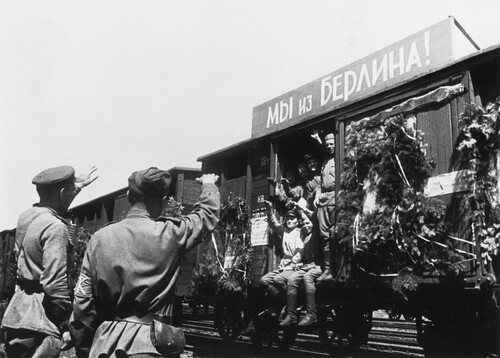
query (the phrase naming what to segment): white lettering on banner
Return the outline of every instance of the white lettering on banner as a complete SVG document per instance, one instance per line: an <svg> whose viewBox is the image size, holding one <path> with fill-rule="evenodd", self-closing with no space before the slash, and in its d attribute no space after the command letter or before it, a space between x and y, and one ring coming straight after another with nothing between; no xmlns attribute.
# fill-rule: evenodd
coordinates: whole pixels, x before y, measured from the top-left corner
<svg viewBox="0 0 500 358"><path fill-rule="evenodd" d="M427 58L425 62L426 65L429 65L431 61L430 60L428 57L430 56L430 45L429 43L430 33L431 32L427 31L424 33L424 37L425 53Z"/></svg>
<svg viewBox="0 0 500 358"><path fill-rule="evenodd" d="M382 73L382 82L388 81L387 80L387 69L388 63L387 59L387 55L386 53L383 57L379 67L377 69L377 59L374 59L372 63L372 69L373 73L372 78L372 86L376 84L378 79Z"/></svg>
<svg viewBox="0 0 500 358"><path fill-rule="evenodd" d="M360 75L357 88L356 90L358 93L361 89L363 84L363 80L364 80L367 88L371 87L371 84L368 72L368 69L366 64L363 64L361 68Z"/></svg>
<svg viewBox="0 0 500 358"><path fill-rule="evenodd" d="M274 124L282 123L288 119L288 120L292 119L293 113L293 97L290 97L288 102L283 101L279 101L279 102L275 104L274 109L270 106L268 107L267 128Z"/></svg>
<svg viewBox="0 0 500 358"><path fill-rule="evenodd" d="M334 101L338 100L342 98L342 94L336 94L338 93L338 89L341 85L341 82L339 82L342 76L342 74L339 74L333 78L333 95L332 100Z"/></svg>
<svg viewBox="0 0 500 358"><path fill-rule="evenodd" d="M423 67L422 57L426 66L430 64L429 54L429 32L424 32L424 46L420 50L426 53L419 53L419 48L415 40L406 46L401 46L396 50L383 54L381 57L371 60L371 66L367 63L362 63L358 70L347 70L333 77L331 74L322 78L320 84L320 105L324 106L328 104L339 100L348 101L351 96L356 93L361 92L376 85Z"/></svg>
<svg viewBox="0 0 500 358"><path fill-rule="evenodd" d="M321 80L321 100L320 105L323 106L328 102L332 94L332 84L330 81L331 76L329 75Z"/></svg>
<svg viewBox="0 0 500 358"><path fill-rule="evenodd" d="M312 110L312 95L309 95L299 100L299 115L301 115L308 112Z"/></svg>
<svg viewBox="0 0 500 358"><path fill-rule="evenodd" d="M268 111L267 128L269 128L271 124L276 124L278 123L279 107L279 103L277 103L275 104L274 113L271 106L268 107Z"/></svg>
<svg viewBox="0 0 500 358"><path fill-rule="evenodd" d="M389 54L389 68L390 72L389 76L390 78L394 78L396 74L396 69L400 69L398 74L400 75L404 74L404 47L400 47L399 49L399 53L398 60L400 61L395 62L394 55L394 51L390 51Z"/></svg>
<svg viewBox="0 0 500 358"><path fill-rule="evenodd" d="M252 137L255 138L284 129L334 110L339 110L351 102L365 98L411 80L418 76L438 69L455 57L452 30L457 30L454 18L449 18L433 26L399 41L372 54L319 78L314 81L253 108L252 131ZM462 40L469 41L464 37Z"/></svg>
<svg viewBox="0 0 500 358"><path fill-rule="evenodd" d="M338 74L340 75L335 76L330 83L331 75L326 77L321 80L321 106L326 105L330 100L331 96L333 102L342 98L343 98L343 94L338 94L338 89L343 83L338 81L342 78L343 74ZM325 97L325 88L329 89Z"/></svg>
<svg viewBox="0 0 500 358"><path fill-rule="evenodd" d="M344 83L345 81L344 90L344 101L347 101L350 95L355 91L357 79L357 76L355 72L349 70L344 73ZM350 86L350 77L352 80L352 85L350 89Z"/></svg>
<svg viewBox="0 0 500 358"><path fill-rule="evenodd" d="M405 72L409 72L413 69L411 68L415 65L418 68L422 67L422 65L418 51L415 43L412 43L409 54Z"/></svg>

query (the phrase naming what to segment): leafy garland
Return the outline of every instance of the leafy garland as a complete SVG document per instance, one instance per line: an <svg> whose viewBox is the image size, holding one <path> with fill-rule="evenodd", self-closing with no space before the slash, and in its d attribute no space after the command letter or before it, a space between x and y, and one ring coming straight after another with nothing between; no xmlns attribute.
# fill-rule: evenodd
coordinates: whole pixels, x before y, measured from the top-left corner
<svg viewBox="0 0 500 358"><path fill-rule="evenodd" d="M477 237L481 242L481 258L491 273L493 261L498 260L498 255L500 244L500 203L498 181L500 158L500 131L500 96L493 103L489 103L485 108L472 104L466 107L466 111L459 122L461 131L456 149L461 153L461 169L470 169L472 173L468 179L475 182L475 190L469 195L469 199L475 204L474 213L476 220L475 232Z"/></svg>
<svg viewBox="0 0 500 358"><path fill-rule="evenodd" d="M93 231L82 227L73 227L72 230L77 230L72 236L71 234L72 239L68 247L68 275L70 290L71 293L73 293L73 289L76 283L77 282L87 245L93 235Z"/></svg>
<svg viewBox="0 0 500 358"><path fill-rule="evenodd" d="M346 142L347 154L344 160L340 191L337 203L337 216L335 236L339 242L353 245L354 257L359 267L370 275L375 276L393 275L397 276L393 286L397 291L402 287L415 287L415 273L421 273L430 271L456 275L464 269L462 263L469 257L446 246L446 234L449 225L444 221L446 208L440 200L423 197L423 189L435 166L434 160L426 155L425 148L422 144L423 134L421 130L415 130L411 124L415 117L398 115L386 118L378 116L363 119L348 126L346 132ZM363 213L367 189L376 195L376 205Z"/></svg>
<svg viewBox="0 0 500 358"><path fill-rule="evenodd" d="M242 293L251 283L252 257L252 248L250 243L251 223L248 207L244 200L238 197L234 199L230 196L227 202L221 207L220 220L214 232L215 242L217 246L213 246L205 252L199 265L195 270L193 281L196 293L203 296L214 297L218 294L230 293ZM234 258L231 267L225 268L223 264L227 254Z"/></svg>

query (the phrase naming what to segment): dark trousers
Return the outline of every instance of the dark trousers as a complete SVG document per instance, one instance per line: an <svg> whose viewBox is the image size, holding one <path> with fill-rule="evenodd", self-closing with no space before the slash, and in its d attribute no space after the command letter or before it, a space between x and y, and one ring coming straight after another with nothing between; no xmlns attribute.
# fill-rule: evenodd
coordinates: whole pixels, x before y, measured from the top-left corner
<svg viewBox="0 0 500 358"><path fill-rule="evenodd" d="M332 229L334 228L335 220L335 205L326 205L318 207L316 214L317 216L318 227L319 237L320 241L323 246L323 251L330 251L330 244L332 236Z"/></svg>
<svg viewBox="0 0 500 358"><path fill-rule="evenodd" d="M59 357L61 349L61 341L59 338L28 330L20 329L19 330L4 328L7 357L24 358L32 357L35 358L55 358Z"/></svg>

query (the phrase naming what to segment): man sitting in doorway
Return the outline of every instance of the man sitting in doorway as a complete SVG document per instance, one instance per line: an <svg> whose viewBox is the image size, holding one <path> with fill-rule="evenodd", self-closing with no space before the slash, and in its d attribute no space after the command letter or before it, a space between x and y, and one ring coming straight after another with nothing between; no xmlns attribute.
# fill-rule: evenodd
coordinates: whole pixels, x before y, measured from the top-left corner
<svg viewBox="0 0 500 358"><path fill-rule="evenodd" d="M270 302L270 307L259 315L278 316L282 308L284 295L287 290L289 283L289 279L301 266L302 251L304 246L304 240L311 233L312 224L305 214L297 206L296 209L287 211L285 219L285 225L280 225L272 211L272 204L268 201L264 201L266 207L267 215L270 227L275 231L282 240L283 256L277 269L268 273L261 278L260 285L266 289ZM291 307L287 309L287 317L292 311L295 315L295 309ZM299 225L299 216L303 224Z"/></svg>

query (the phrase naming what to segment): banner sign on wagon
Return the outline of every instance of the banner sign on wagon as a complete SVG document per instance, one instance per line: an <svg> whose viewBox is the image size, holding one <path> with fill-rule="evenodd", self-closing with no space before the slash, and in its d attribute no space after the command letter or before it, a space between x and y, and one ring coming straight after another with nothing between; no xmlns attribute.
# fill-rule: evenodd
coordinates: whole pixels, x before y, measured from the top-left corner
<svg viewBox="0 0 500 358"><path fill-rule="evenodd" d="M267 217L256 217L251 219L251 246L268 245L268 237L269 237Z"/></svg>
<svg viewBox="0 0 500 358"><path fill-rule="evenodd" d="M454 19L451 17L439 23L355 62L321 78L258 106L253 108L252 138L259 137L281 130L348 104L422 74L430 72L458 58L478 50L477 46Z"/></svg>

